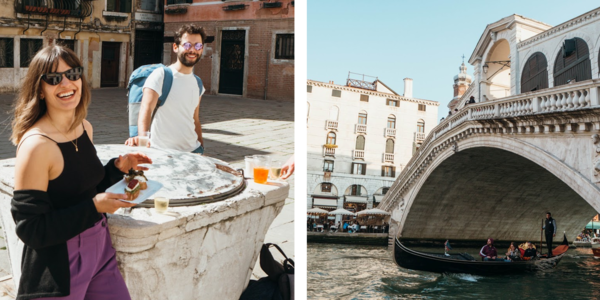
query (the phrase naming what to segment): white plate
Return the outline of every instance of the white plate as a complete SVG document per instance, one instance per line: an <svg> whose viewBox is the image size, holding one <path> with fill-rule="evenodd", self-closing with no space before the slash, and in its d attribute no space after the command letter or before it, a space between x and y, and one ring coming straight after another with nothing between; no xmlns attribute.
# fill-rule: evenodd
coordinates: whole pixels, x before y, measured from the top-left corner
<svg viewBox="0 0 600 300"><path fill-rule="evenodd" d="M150 197L163 187L162 183L152 180L147 180L147 189L141 190L137 198L133 201L121 200L122 201L130 203L134 203L138 204L144 201ZM106 192L112 193L123 194L125 193L125 188L128 186L124 178L106 190Z"/></svg>

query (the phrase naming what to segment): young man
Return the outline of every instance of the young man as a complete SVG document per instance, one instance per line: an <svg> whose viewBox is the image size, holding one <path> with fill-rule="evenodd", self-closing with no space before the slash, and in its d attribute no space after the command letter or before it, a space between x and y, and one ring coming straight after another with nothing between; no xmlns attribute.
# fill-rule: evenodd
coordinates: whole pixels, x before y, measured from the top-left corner
<svg viewBox="0 0 600 300"><path fill-rule="evenodd" d="M545 221L542 230L545 230L546 244L547 244L548 252L548 257L552 257L552 247L553 237L555 236L557 227L556 221L551 217L551 213L547 212Z"/></svg>
<svg viewBox="0 0 600 300"><path fill-rule="evenodd" d="M482 247L479 254L482 257L484 261L504 261L504 259L498 258L497 255L497 250L494 246L493 244L494 240L491 238L487 239L487 244Z"/></svg>
<svg viewBox="0 0 600 300"><path fill-rule="evenodd" d="M144 85L143 94L138 120L138 132L151 131L150 142L153 147L164 149L171 149L195 153L204 153L202 130L199 118L199 110L201 98L205 88L199 86L193 72L193 67L200 60L203 49L203 42L206 35L202 27L198 27L194 25L183 25L175 34L174 39L173 50L177 55L177 61L168 67L173 71L173 83L169 94L164 104L157 111L152 121L152 115L162 91L164 68L157 68L147 79ZM138 137L128 138L125 144L131 146L138 146Z"/></svg>

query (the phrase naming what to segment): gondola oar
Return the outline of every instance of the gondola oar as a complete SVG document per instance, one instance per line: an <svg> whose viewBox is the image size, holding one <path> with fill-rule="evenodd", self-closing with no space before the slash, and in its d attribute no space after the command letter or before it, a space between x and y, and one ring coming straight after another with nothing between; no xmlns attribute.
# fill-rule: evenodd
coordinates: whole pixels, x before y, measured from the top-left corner
<svg viewBox="0 0 600 300"><path fill-rule="evenodd" d="M544 219L542 219L542 224L540 236L540 255L544 254L543 253L543 249L542 244L543 239Z"/></svg>

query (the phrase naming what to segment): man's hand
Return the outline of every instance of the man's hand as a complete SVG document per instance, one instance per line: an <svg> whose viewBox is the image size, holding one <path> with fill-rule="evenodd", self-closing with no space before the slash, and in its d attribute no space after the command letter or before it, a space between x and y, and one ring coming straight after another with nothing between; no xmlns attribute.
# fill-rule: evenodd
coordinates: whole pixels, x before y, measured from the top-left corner
<svg viewBox="0 0 600 300"><path fill-rule="evenodd" d="M132 147L138 146L138 138L137 136L135 137L130 138L125 141L125 145L130 146L134 146ZM149 148L151 144L150 140L148 140L147 143L147 147Z"/></svg>
<svg viewBox="0 0 600 300"><path fill-rule="evenodd" d="M145 167L138 166L138 164L151 164L152 160L144 154L139 152L137 153L131 153L121 156L115 161L115 165L121 172L126 173L131 169L138 170L149 170Z"/></svg>
<svg viewBox="0 0 600 300"><path fill-rule="evenodd" d="M125 145L130 146L137 146L138 144L138 137L130 137L132 138L128 138L125 142Z"/></svg>

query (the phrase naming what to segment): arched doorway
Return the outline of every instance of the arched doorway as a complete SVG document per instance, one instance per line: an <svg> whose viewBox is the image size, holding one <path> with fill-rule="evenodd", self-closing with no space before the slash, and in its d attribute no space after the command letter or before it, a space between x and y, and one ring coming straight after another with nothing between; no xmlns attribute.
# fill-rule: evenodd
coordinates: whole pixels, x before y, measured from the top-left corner
<svg viewBox="0 0 600 300"><path fill-rule="evenodd" d="M510 47L507 40L501 39L495 43L488 54L483 67L483 80L485 83L485 89L482 93L486 96L487 100L506 97L512 95L510 90L511 84L510 59Z"/></svg>

